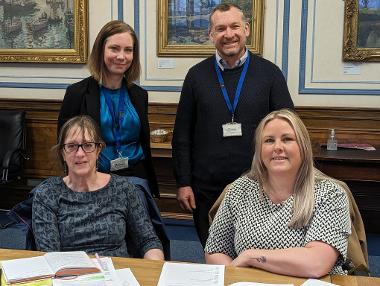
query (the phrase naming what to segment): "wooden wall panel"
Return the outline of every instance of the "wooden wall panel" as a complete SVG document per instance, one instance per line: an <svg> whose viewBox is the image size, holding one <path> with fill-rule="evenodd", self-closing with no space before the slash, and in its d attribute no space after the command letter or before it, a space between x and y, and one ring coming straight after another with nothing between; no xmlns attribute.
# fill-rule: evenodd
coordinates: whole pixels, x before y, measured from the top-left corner
<svg viewBox="0 0 380 286"><path fill-rule="evenodd" d="M61 175L62 171L55 156L50 149L56 142L56 124L61 102L52 100L30 100L0 99L0 109L21 109L26 110L27 126L29 147L31 158L25 165L25 178L32 179L42 179L55 175ZM329 128L336 128L338 141L343 142L349 141L359 143L368 143L380 146L380 109L312 107L297 107L296 109L308 128L312 141L316 144L326 142ZM154 163L158 176L159 184L162 196L157 202L163 214L178 218L190 218L189 214L182 213L176 201L176 191L171 162L171 148L170 141L163 143L152 143L152 153L154 157ZM337 171L333 165L325 166L326 170L333 170L349 181L358 197L363 213L370 213L370 217L375 213L379 213L380 195L373 196L370 191L366 190L362 192L361 188L362 184L356 180L344 176L349 173L341 165ZM158 128L172 129L174 124L177 104L149 103L149 119L152 130ZM368 179L371 186L377 186L368 189L372 190L378 186L378 180L368 176L373 170L364 168L360 171L355 171L357 175L362 175L364 180ZM14 192L7 191L10 197L17 192L17 201L22 197L21 192L26 196L27 191L32 187L16 185L13 186ZM10 207L16 202L10 198L7 202L3 200L0 207ZM377 207L373 211L374 203Z"/></svg>
<svg viewBox="0 0 380 286"><path fill-rule="evenodd" d="M376 145L380 145L380 109L367 109L363 108L359 109L349 108L328 108L306 107L295 108L307 127L312 141L321 143L325 143L329 134L329 128L335 128L338 142L359 142L372 144Z"/></svg>

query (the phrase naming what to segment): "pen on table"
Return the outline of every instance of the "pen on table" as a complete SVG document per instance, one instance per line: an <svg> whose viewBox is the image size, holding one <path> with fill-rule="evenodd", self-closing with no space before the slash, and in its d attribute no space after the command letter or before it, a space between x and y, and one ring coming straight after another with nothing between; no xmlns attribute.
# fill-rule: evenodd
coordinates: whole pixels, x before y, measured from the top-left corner
<svg viewBox="0 0 380 286"><path fill-rule="evenodd" d="M98 263L102 271L103 273L105 269L103 267L102 262L98 254L99 253L95 253L95 256Z"/></svg>

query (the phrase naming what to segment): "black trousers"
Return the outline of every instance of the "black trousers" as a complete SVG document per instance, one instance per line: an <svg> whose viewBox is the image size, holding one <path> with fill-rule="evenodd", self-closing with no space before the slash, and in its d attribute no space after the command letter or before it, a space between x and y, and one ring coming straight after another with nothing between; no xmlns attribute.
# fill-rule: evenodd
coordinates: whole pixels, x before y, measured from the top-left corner
<svg viewBox="0 0 380 286"><path fill-rule="evenodd" d="M201 243L203 247L205 247L208 236L210 226L208 216L209 211L221 193L222 193L223 189L218 192L202 189L195 186L192 186L195 198L196 205L196 209L193 210L193 218L197 233Z"/></svg>

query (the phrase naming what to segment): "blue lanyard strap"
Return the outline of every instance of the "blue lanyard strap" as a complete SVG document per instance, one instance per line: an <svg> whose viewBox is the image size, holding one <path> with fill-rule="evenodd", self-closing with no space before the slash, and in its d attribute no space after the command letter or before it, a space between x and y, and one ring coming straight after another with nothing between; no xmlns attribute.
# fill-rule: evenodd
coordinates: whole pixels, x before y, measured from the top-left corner
<svg viewBox="0 0 380 286"><path fill-rule="evenodd" d="M123 119L125 112L125 87L123 86L120 90L118 106L118 111L116 115L114 108L112 104L111 95L110 91L106 88L102 87L102 91L104 95L106 103L110 112L112 120L112 131L114 135L116 148L118 152L120 150L121 142L121 127L123 120Z"/></svg>
<svg viewBox="0 0 380 286"><path fill-rule="evenodd" d="M248 52L248 55L243 67L243 69L240 75L233 102L232 106L231 101L228 95L221 72L220 68L217 62L217 60L215 60L215 69L220 86L224 99L232 117L232 123L234 120L234 115L240 96L242 88L247 72L248 66L249 66L250 56Z"/></svg>

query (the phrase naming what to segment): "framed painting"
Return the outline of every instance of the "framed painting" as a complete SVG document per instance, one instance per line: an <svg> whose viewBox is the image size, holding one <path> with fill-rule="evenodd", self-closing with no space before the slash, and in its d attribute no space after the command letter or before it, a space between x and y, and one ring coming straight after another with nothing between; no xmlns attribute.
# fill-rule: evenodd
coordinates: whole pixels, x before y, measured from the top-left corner
<svg viewBox="0 0 380 286"><path fill-rule="evenodd" d="M15 63L19 62L22 63L28 62L39 63L84 63L87 61L88 47L88 0L0 0L0 62Z"/></svg>
<svg viewBox="0 0 380 286"><path fill-rule="evenodd" d="M241 7L250 24L250 36L247 40L247 46L253 53L262 55L263 39L263 29L264 1L260 0L234 0L230 1L216 0L158 0L158 11L157 52L158 56L169 57L195 57L212 55L215 49L208 37L208 32L209 16L212 10L217 4L225 2L233 2Z"/></svg>
<svg viewBox="0 0 380 286"><path fill-rule="evenodd" d="M344 25L343 50L343 61L380 61L380 0L345 0Z"/></svg>

